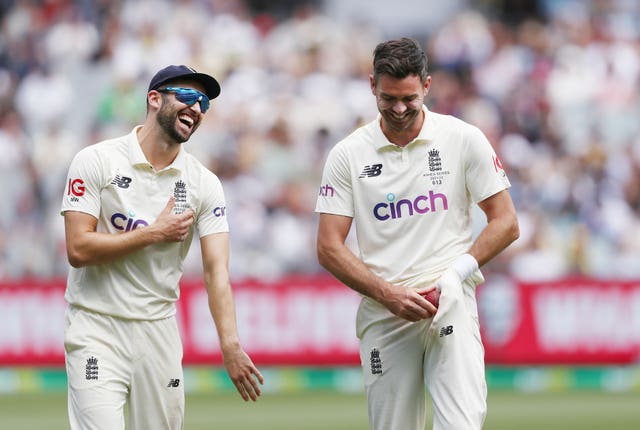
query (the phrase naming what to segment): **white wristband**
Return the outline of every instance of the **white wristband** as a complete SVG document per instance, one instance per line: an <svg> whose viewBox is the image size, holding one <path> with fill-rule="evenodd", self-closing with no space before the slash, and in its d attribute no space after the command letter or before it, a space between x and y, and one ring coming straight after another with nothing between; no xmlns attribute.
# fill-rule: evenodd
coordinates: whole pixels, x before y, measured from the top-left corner
<svg viewBox="0 0 640 430"><path fill-rule="evenodd" d="M465 253L457 258L454 262L452 266L453 269L458 275L462 281L466 280L470 275L476 271L479 267L478 263L474 257L467 253Z"/></svg>

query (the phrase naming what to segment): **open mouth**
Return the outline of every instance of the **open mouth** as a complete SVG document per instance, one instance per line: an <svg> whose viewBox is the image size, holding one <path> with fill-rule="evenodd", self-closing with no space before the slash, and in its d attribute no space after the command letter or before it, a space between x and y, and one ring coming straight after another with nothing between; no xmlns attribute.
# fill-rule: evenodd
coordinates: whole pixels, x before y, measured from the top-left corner
<svg viewBox="0 0 640 430"><path fill-rule="evenodd" d="M190 128L194 125L195 122L194 119L189 116L185 114L178 116L179 121L183 124Z"/></svg>
<svg viewBox="0 0 640 430"><path fill-rule="evenodd" d="M191 132L194 128L196 123L196 120L187 114L182 114L177 117L178 121L183 127L187 132Z"/></svg>

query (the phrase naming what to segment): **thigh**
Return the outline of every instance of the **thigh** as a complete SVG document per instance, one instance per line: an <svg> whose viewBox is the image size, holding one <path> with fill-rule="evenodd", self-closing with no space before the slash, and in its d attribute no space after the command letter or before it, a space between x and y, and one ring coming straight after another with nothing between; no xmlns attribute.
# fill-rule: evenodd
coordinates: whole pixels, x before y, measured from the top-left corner
<svg viewBox="0 0 640 430"><path fill-rule="evenodd" d="M486 413L486 396L487 392L484 369L484 349L481 342L474 288L464 284L464 294L447 304L446 314L436 316L429 332L425 357L425 381L431 395L434 407L434 430L476 430L482 427Z"/></svg>
<svg viewBox="0 0 640 430"><path fill-rule="evenodd" d="M182 346L175 317L161 320L141 323L136 330L136 342L139 348L139 354L136 360L130 397L130 420L131 430L144 430L148 429L169 430L183 429L184 411L184 383L182 365Z"/></svg>
<svg viewBox="0 0 640 430"><path fill-rule="evenodd" d="M412 323L395 317L372 324L362 335L360 341L360 353L368 405L368 411L371 428L377 430L396 428L406 430L424 430L426 415L426 400L423 370L423 360L425 344L425 334L429 322Z"/></svg>
<svg viewBox="0 0 640 430"><path fill-rule="evenodd" d="M124 408L128 393L129 361L126 351L122 346L117 332L113 326L114 322L111 318L70 307L67 311L65 319L65 362L68 381L68 410L71 429L88 429L105 430L124 429Z"/></svg>

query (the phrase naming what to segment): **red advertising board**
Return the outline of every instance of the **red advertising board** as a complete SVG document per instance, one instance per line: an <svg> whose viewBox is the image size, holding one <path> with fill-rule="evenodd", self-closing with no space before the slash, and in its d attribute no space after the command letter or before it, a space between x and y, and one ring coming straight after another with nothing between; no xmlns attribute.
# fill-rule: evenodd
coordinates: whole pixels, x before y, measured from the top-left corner
<svg viewBox="0 0 640 430"><path fill-rule="evenodd" d="M602 281L576 278L537 283L517 283L508 279L493 279L479 287L478 298L486 361L492 364L627 364L640 362L640 281Z"/></svg>
<svg viewBox="0 0 640 430"><path fill-rule="evenodd" d="M510 279L492 278L478 289L478 300L487 364L628 364L640 361L640 281L599 281L584 279L567 279L541 283L520 283ZM358 346L355 334L355 319L359 296L330 277L290 277L270 282L244 281L233 282L240 340L257 365L359 365ZM0 284L0 365L63 365L64 281L24 281ZM221 364L221 356L216 331L208 309L206 293L200 280L182 282L181 298L178 303L178 317L183 339L185 364Z"/></svg>
<svg viewBox="0 0 640 430"><path fill-rule="evenodd" d="M271 282L245 281L233 283L239 335L245 349L257 364L268 365L284 364L293 365L346 365L359 363L357 340L355 336L355 315L360 298L357 294L329 277L291 277ZM64 365L64 313L66 306L64 299L64 281L25 281L10 283L0 283L0 365ZM181 297L177 305L177 315L183 340L185 364L220 364L222 359L216 330L208 308L206 292L201 281L186 281L181 283Z"/></svg>
<svg viewBox="0 0 640 430"><path fill-rule="evenodd" d="M64 292L64 281L55 281L25 280L20 282L0 283L0 366L7 365L64 365L63 339L65 303L63 296Z"/></svg>
<svg viewBox="0 0 640 430"><path fill-rule="evenodd" d="M356 293L327 277L307 277L303 278L288 278L272 282L260 282L254 281L234 283L234 297L236 305L239 336L243 345L256 364L273 365L281 364L300 365L334 365L359 364L358 345L355 333L355 317L360 298ZM220 363L221 358L217 336L207 305L206 292L200 283L184 283L178 310L183 337L185 363Z"/></svg>

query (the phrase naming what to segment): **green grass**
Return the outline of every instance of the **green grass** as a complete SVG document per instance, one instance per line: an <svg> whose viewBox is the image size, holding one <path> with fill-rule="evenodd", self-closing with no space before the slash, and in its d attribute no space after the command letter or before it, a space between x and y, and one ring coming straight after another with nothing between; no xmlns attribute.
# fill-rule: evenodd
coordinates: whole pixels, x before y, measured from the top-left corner
<svg viewBox="0 0 640 430"><path fill-rule="evenodd" d="M545 393L527 394L505 391L498 391L489 395L489 412L484 429L489 430L609 430L635 430L640 429L640 395L636 393L609 393L601 391L580 391L564 393Z"/></svg>
<svg viewBox="0 0 640 430"><path fill-rule="evenodd" d="M236 394L192 394L187 396L185 430L223 429L240 430L258 429L271 430L368 430L366 415L366 400L362 394L345 394L326 391L313 391L296 394L266 394L256 403L245 403ZM563 393L542 393L528 394L512 391L495 390L489 394L489 412L484 430L640 430L640 394L632 392L622 393L609 393L598 391L579 391ZM2 428L25 430L57 430L68 429L66 418L66 398L63 392L43 394L0 395L0 418Z"/></svg>

